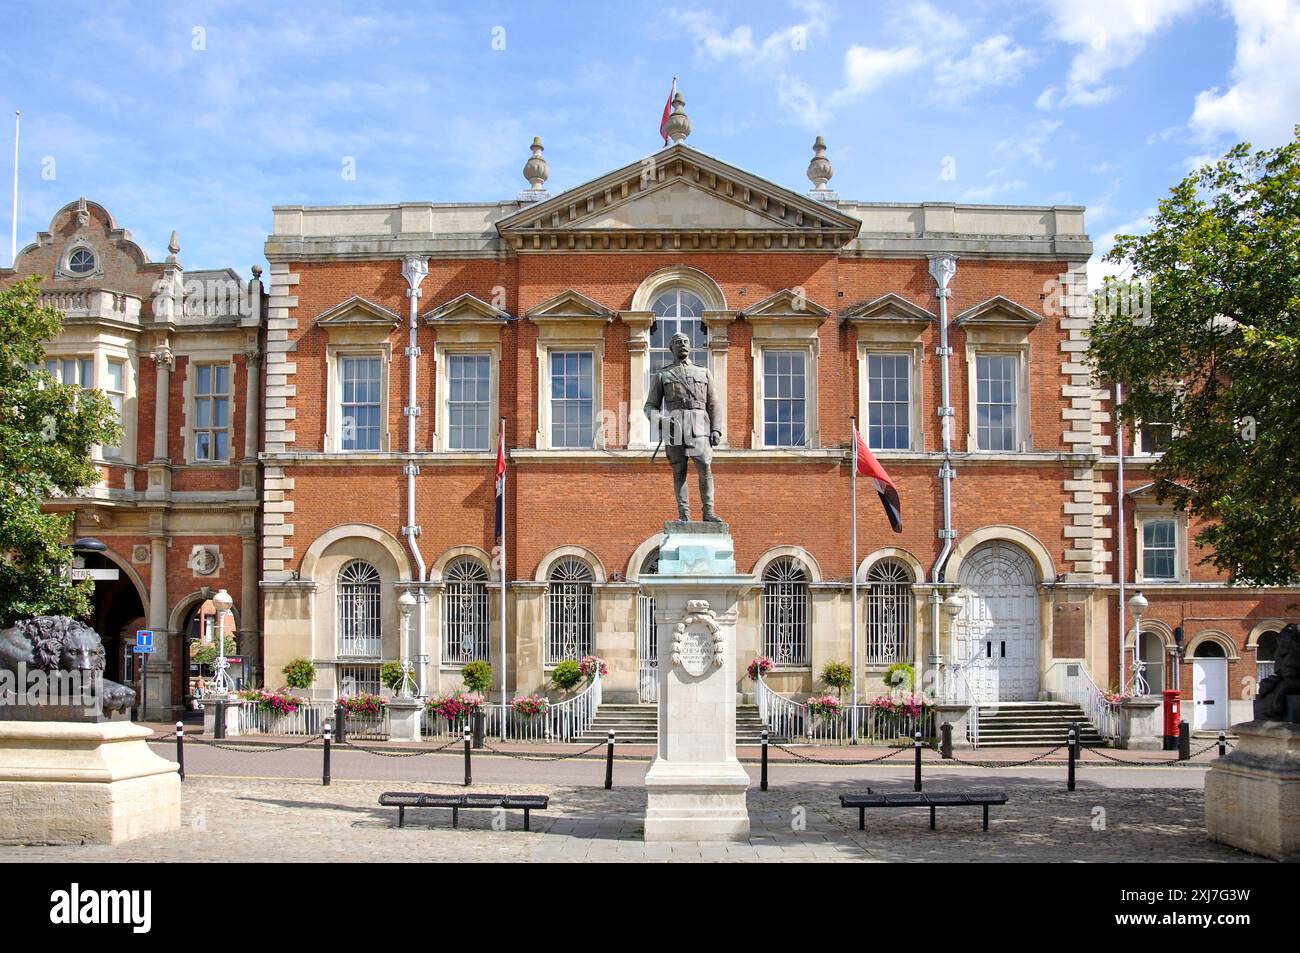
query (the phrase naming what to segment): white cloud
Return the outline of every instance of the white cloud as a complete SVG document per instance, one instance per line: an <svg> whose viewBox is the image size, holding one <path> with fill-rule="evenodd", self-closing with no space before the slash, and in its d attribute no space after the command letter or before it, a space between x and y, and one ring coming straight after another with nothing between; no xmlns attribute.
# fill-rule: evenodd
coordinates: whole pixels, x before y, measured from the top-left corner
<svg viewBox="0 0 1300 953"><path fill-rule="evenodd" d="M1007 35L999 34L988 38L974 45L966 56L960 58L946 57L937 64L935 71L936 97L953 102L961 101L982 88L1004 86L1016 82L1024 68L1033 62L1035 56L1027 49L1018 45Z"/></svg>
<svg viewBox="0 0 1300 953"><path fill-rule="evenodd" d="M1088 281L1090 290L1094 290L1102 285L1106 277L1125 278L1131 273L1131 265L1103 262L1103 258L1111 249L1118 235L1142 234L1150 228L1151 221L1157 211L1153 206L1144 210L1137 218L1114 227L1094 240L1094 253L1088 264Z"/></svg>
<svg viewBox="0 0 1300 953"><path fill-rule="evenodd" d="M990 182L982 187L968 189L961 194L961 200L969 202L986 202L999 195L1020 190L1026 186L1025 181L1018 179L1001 179Z"/></svg>
<svg viewBox="0 0 1300 953"><path fill-rule="evenodd" d="M914 46L891 49L872 48L854 45L845 52L844 63L845 85L833 95L833 99L849 99L871 92L893 77L913 70L920 66L923 60L921 50Z"/></svg>
<svg viewBox="0 0 1300 953"><path fill-rule="evenodd" d="M698 51L707 58L718 62L735 60L745 67L761 67L785 61L792 52L801 52L807 49L809 39L824 37L828 32L828 20L825 8L819 0L797 0L792 5L803 12L804 17L800 22L773 32L756 42L752 26L741 24L725 34L718 25L717 17L705 12L672 10L674 18L684 25L692 38Z"/></svg>
<svg viewBox="0 0 1300 953"><path fill-rule="evenodd" d="M1050 87L1039 98L1036 105L1045 109L1069 106L1096 106L1111 99L1118 89L1105 83L1108 74L1129 65L1142 53L1150 39L1178 19L1200 7L1206 0L1090 0L1086 4L1073 0L1049 0L1049 9L1052 15L1051 34L1061 40L1079 47L1072 60L1063 91Z"/></svg>
<svg viewBox="0 0 1300 953"><path fill-rule="evenodd" d="M1231 0L1230 7L1237 26L1236 59L1231 73L1232 85L1224 91L1214 88L1198 93L1190 123L1194 131L1207 138L1224 134L1251 141L1256 147L1272 147L1291 140L1293 125L1300 120L1300 15L1300 0Z"/></svg>
<svg viewBox="0 0 1300 953"><path fill-rule="evenodd" d="M1020 134L1002 140L994 147L995 154L1009 161L1026 160L1030 165L1046 170L1052 169L1055 165L1055 158L1044 155L1044 149L1049 139L1063 124L1061 120L1040 119L1029 123Z"/></svg>

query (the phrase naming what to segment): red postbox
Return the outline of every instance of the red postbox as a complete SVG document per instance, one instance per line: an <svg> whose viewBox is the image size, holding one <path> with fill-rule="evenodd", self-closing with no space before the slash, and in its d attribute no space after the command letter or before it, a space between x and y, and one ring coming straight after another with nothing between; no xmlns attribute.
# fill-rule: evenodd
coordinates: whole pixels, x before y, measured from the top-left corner
<svg viewBox="0 0 1300 953"><path fill-rule="evenodd" d="M1181 711L1181 692L1177 690L1166 690L1162 692L1164 720L1163 724L1164 750L1177 750L1180 729Z"/></svg>

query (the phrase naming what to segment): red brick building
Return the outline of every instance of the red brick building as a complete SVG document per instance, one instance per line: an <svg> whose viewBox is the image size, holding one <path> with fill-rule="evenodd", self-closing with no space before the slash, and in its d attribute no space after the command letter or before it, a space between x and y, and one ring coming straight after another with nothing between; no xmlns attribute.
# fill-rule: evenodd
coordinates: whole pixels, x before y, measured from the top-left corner
<svg viewBox="0 0 1300 953"><path fill-rule="evenodd" d="M150 626L170 633L175 674L190 604L219 586L234 595L241 639L273 686L287 661L304 656L317 664L316 698L377 685L379 664L403 655L399 594L417 596L406 651L427 694L458 687L466 660L486 657L511 693L544 690L556 662L594 652L610 663L606 699L633 701L652 695L653 670L640 577L653 571L664 520L675 517L668 469L642 410L649 376L677 329L692 337L694 360L711 368L725 420L714 466L719 512L731 524L739 569L755 577L738 619L739 655L774 657L773 687L795 695L818 689L824 664L858 657L861 694L877 694L888 664L913 663L935 691L960 671L981 702L1030 701L1093 681L1101 690L1121 684L1120 579L1149 598L1140 650L1152 691L1172 683L1173 628L1185 631L1184 690L1201 683L1198 726L1238 721L1296 591L1232 588L1199 563L1185 519L1150 500L1144 463L1158 450L1159 425L1126 436L1123 504L1109 389L1095 385L1083 360L1090 312L1085 270L1091 251L1082 208L845 201L826 188L831 169L819 150L808 170L815 189L799 194L680 143L552 197L539 142L524 172L531 186L512 201L275 208L265 317L254 280L247 307L192 314L178 262L148 263L97 205L78 226L72 205L19 258L17 272L45 274L51 296L98 287L118 311L92 314L68 298L69 328L50 353L118 355L127 365L125 457L104 460L105 484L77 506L80 533L102 537L133 583ZM853 414L902 495L905 532L893 534L869 485L858 487L858 565L851 558L849 441ZM196 368L218 363L230 370L227 460L196 459L199 404L209 396ZM505 418L507 455L506 658L500 659L500 572L493 511L498 418ZM105 270L91 281L66 270L77 241L92 243ZM181 703L180 675L170 674L171 704ZM850 593L857 574L856 639Z"/></svg>

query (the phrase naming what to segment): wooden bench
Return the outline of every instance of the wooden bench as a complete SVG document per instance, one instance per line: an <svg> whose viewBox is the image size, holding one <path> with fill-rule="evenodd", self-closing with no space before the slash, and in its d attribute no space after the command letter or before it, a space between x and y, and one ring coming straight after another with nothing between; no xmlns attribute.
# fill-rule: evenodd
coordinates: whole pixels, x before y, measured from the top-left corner
<svg viewBox="0 0 1300 953"><path fill-rule="evenodd" d="M994 805L1005 805L1009 799L1005 792L987 791L977 791L942 793L914 793L882 794L868 789L865 794L840 795L841 806L845 808L856 808L859 812L859 830L865 830L865 810L870 808L913 807L928 807L930 814L930 830L936 830L936 812L939 807L981 806L983 810L983 830L987 832L989 821L989 806Z"/></svg>
<svg viewBox="0 0 1300 953"><path fill-rule="evenodd" d="M469 794L457 795L408 792L387 792L380 795L379 804L384 807L399 807L399 828L404 827L405 811L409 808L449 808L452 812L453 828L457 828L461 809L519 809L523 811L524 820L523 831L530 831L530 812L534 810L547 810L550 797L542 795Z"/></svg>

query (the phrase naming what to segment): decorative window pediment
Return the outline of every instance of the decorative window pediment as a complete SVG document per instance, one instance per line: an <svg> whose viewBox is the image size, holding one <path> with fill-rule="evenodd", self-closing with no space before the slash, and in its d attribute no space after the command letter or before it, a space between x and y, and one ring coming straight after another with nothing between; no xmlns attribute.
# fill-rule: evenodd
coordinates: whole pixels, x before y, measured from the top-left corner
<svg viewBox="0 0 1300 953"><path fill-rule="evenodd" d="M842 311L841 316L845 322L885 326L909 325L922 326L932 323L936 318L932 313L895 293L889 293L870 301L859 303Z"/></svg>
<svg viewBox="0 0 1300 953"><path fill-rule="evenodd" d="M535 322L591 322L608 323L613 320L615 312L573 289L569 289L527 311L526 317Z"/></svg>
<svg viewBox="0 0 1300 953"><path fill-rule="evenodd" d="M353 296L323 312L313 320L316 325L327 329L338 327L385 329L391 330L399 326L402 321L401 316L395 312L360 296Z"/></svg>
<svg viewBox="0 0 1300 953"><path fill-rule="evenodd" d="M507 312L488 303L466 292L424 314L422 320L427 323L436 325L457 324L504 324L512 318Z"/></svg>
<svg viewBox="0 0 1300 953"><path fill-rule="evenodd" d="M704 250L837 249L857 235L862 222L831 207L788 190L683 145L675 145L545 201L533 204L497 223L498 232L517 251L550 251L700 249Z"/></svg>
<svg viewBox="0 0 1300 953"><path fill-rule="evenodd" d="M954 325L960 327L980 327L1022 329L1029 332L1044 319L1041 314L1015 302L1004 296L998 295L968 309L960 313L954 320Z"/></svg>

